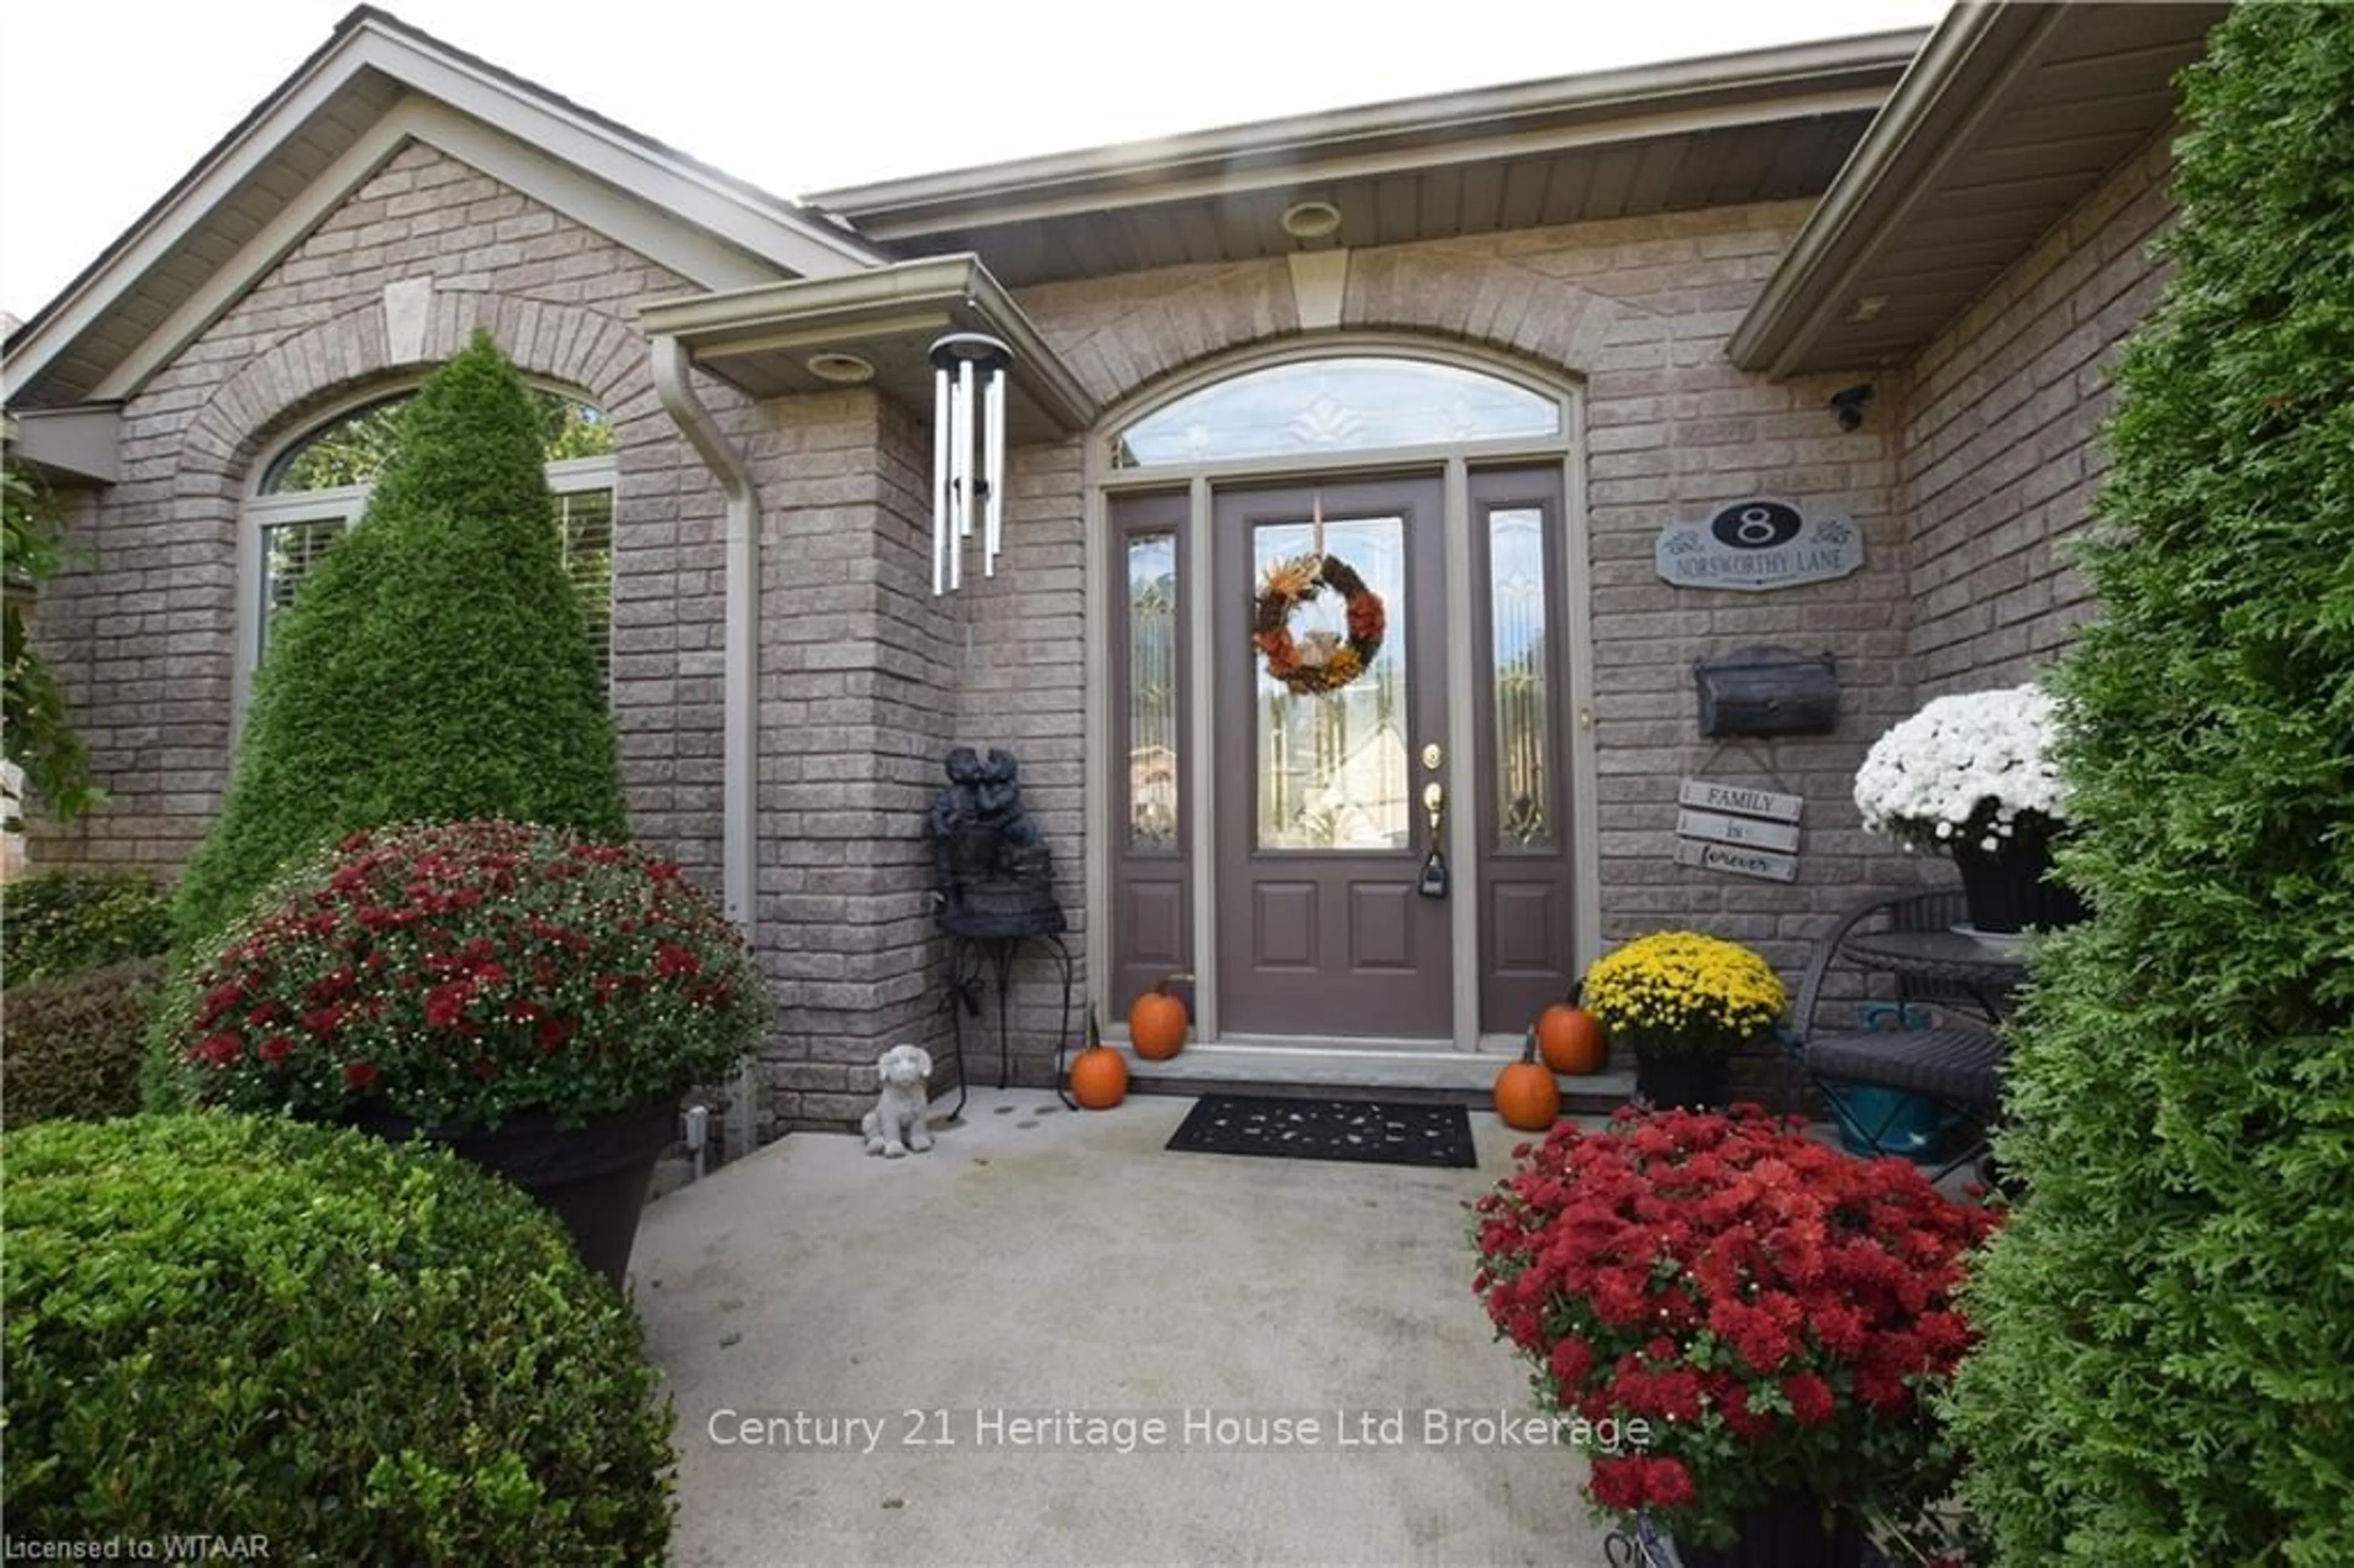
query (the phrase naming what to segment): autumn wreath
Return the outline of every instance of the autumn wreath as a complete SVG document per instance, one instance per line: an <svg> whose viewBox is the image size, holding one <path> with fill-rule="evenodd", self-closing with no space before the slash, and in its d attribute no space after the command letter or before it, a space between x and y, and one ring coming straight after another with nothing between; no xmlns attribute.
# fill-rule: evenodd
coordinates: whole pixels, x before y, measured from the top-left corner
<svg viewBox="0 0 2354 1568"><path fill-rule="evenodd" d="M1385 628L1385 607L1353 568L1335 556L1312 552L1278 563L1269 569L1257 599L1253 642L1265 657L1267 673L1297 694L1318 694L1340 689L1362 674L1378 653ZM1294 640L1288 623L1298 606L1314 600L1327 588L1343 597L1346 608L1346 640L1328 630L1316 630Z"/></svg>

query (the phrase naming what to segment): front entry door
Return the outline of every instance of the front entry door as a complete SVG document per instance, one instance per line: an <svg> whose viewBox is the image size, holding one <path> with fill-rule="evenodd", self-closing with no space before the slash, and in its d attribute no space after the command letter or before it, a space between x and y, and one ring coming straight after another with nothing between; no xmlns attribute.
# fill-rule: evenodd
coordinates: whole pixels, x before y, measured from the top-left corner
<svg viewBox="0 0 2354 1568"><path fill-rule="evenodd" d="M1447 647L1443 487L1433 476L1218 492L1214 503L1217 836L1217 976L1222 1033L1444 1041L1452 1034L1453 944L1449 900L1420 890L1434 834L1425 788L1452 789L1444 705ZM1317 694L1296 694L1270 674L1252 639L1255 600L1270 565L1311 553L1320 509L1325 553L1346 563L1384 602L1387 628L1376 658L1345 687ZM1304 644L1318 630L1346 636L1344 605L1330 588L1291 617L1292 637Z"/></svg>

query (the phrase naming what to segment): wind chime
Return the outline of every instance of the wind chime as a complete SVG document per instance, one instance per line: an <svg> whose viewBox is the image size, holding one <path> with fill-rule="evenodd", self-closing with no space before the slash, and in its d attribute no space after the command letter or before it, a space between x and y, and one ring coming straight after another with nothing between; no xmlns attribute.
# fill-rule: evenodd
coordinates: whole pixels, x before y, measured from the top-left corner
<svg viewBox="0 0 2354 1568"><path fill-rule="evenodd" d="M1005 407L1012 353L1002 341L982 334L967 332L946 334L932 344L928 355L935 371L933 494L933 585L935 596L960 588L965 541L981 529L984 576L992 577L1002 540L1005 458Z"/></svg>

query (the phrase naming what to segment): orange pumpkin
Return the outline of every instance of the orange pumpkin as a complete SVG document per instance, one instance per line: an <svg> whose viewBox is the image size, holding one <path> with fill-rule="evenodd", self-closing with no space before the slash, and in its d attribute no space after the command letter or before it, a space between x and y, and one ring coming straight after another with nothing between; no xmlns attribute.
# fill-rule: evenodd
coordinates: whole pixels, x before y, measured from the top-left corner
<svg viewBox="0 0 2354 1568"><path fill-rule="evenodd" d="M1129 1013L1129 1041L1139 1057L1155 1062L1174 1056L1183 1045L1187 1029L1187 1016L1183 1001L1170 992L1169 986L1182 977L1173 974L1165 977L1150 991L1137 996Z"/></svg>
<svg viewBox="0 0 2354 1568"><path fill-rule="evenodd" d="M1092 1008L1087 1016L1087 1047L1073 1058L1068 1074L1071 1094L1082 1108L1097 1110L1113 1108L1124 1099L1129 1081L1126 1061L1119 1052L1102 1044Z"/></svg>
<svg viewBox="0 0 2354 1568"><path fill-rule="evenodd" d="M1495 1081L1493 1095L1496 1112L1508 1126L1525 1131L1548 1131L1559 1118L1562 1100L1551 1070L1539 1061L1537 1032L1532 1028L1526 1033L1521 1060L1504 1066Z"/></svg>
<svg viewBox="0 0 2354 1568"><path fill-rule="evenodd" d="M1546 1065L1555 1073L1574 1075L1589 1075L1602 1070L1606 1058L1606 1032L1600 1021L1590 1012L1567 1001L1547 1006L1535 1026L1540 1053Z"/></svg>

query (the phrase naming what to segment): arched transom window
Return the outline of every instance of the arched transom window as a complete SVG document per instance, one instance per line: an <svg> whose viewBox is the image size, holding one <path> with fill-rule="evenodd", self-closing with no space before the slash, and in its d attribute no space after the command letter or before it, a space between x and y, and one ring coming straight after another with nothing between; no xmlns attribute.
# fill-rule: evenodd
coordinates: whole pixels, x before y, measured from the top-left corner
<svg viewBox="0 0 2354 1568"><path fill-rule="evenodd" d="M1154 467L1558 435L1562 425L1559 401L1479 370L1401 356L1347 356L1279 364L1233 376L1177 399L1123 429L1112 442L1115 468Z"/></svg>
<svg viewBox="0 0 2354 1568"><path fill-rule="evenodd" d="M399 446L408 393L346 412L295 440L270 462L248 514L259 544L258 613L247 648L258 663L272 618L289 604L336 535L363 516L373 487ZM610 426L599 409L553 392L534 388L564 562L580 597L599 667L610 675L611 560L616 471Z"/></svg>

